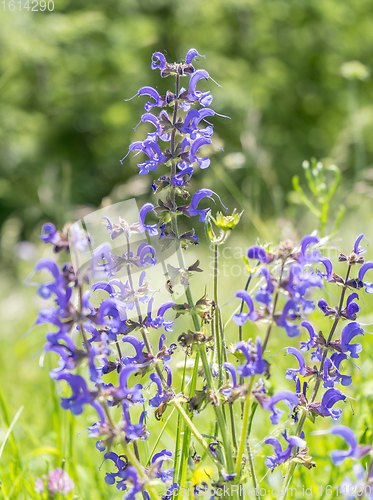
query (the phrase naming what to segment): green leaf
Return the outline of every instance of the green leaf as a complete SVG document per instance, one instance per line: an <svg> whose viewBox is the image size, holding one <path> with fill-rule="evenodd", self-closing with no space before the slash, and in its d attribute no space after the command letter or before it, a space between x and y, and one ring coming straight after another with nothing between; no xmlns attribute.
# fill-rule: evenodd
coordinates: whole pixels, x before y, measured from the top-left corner
<svg viewBox="0 0 373 500"><path fill-rule="evenodd" d="M301 201L319 220L321 215L320 212L313 204L306 195L303 190L299 183L299 178L298 176L294 176L292 180L293 182L293 187L300 197Z"/></svg>

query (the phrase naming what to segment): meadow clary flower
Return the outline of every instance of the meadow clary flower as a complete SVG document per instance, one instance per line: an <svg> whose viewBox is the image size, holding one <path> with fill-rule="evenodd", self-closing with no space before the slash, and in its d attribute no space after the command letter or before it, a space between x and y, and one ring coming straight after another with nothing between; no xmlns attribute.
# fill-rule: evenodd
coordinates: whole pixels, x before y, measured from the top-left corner
<svg viewBox="0 0 373 500"><path fill-rule="evenodd" d="M126 441L135 441L139 439L146 439L151 432L146 431L146 427L144 424L146 415L146 411L142 411L139 420L138 424L132 424L130 417L129 410L130 404L127 400L123 400L122 404L123 412L122 410L123 424L123 429L126 435Z"/></svg>
<svg viewBox="0 0 373 500"><path fill-rule="evenodd" d="M139 372L139 368L135 365L129 364L122 369L119 376L119 387L114 390L113 393L114 396L119 399L123 399L128 398L132 402L141 404L144 400L141 392L143 388L141 384L137 384L130 388L128 386L129 379L132 374Z"/></svg>
<svg viewBox="0 0 373 500"><path fill-rule="evenodd" d="M237 377L236 370L233 364L229 362L224 362L224 367L228 370L230 375L232 379L232 383L230 387L225 388L221 391L225 396L229 397L232 393L232 389L234 389L238 386L237 381Z"/></svg>
<svg viewBox="0 0 373 500"><path fill-rule="evenodd" d="M318 237L311 235L307 235L301 240L300 247L300 251L295 257L299 263L303 265L315 263L319 262L320 258L322 257L320 252L317 250L307 253L308 247L314 243L318 243L320 241Z"/></svg>
<svg viewBox="0 0 373 500"><path fill-rule="evenodd" d="M367 454L371 451L372 447L371 445L358 445L356 437L354 432L348 427L343 425L339 425L331 429L330 432L333 435L337 435L342 437L346 442L349 447L348 451L344 450L333 450L331 453L331 458L334 464L338 466L344 462L346 458L352 458L357 460L361 458Z"/></svg>
<svg viewBox="0 0 373 500"><path fill-rule="evenodd" d="M166 105L166 99L165 97L161 97L157 91L153 88L149 86L145 86L141 88L140 88L138 92L132 97L128 99L124 99L125 102L132 100L134 97L141 96L145 95L151 97L155 102L151 102L147 101L144 106L144 108L148 113L154 107L160 107L160 108Z"/></svg>
<svg viewBox="0 0 373 500"><path fill-rule="evenodd" d="M331 316L336 314L336 310L330 307L325 299L320 299L317 304L318 306L325 316Z"/></svg>
<svg viewBox="0 0 373 500"><path fill-rule="evenodd" d="M152 373L149 377L150 381L155 383L157 387L157 393L153 398L149 399L149 405L155 408L158 408L161 404L169 399L169 394L166 394L163 390L162 383L159 377L156 373Z"/></svg>
<svg viewBox="0 0 373 500"><path fill-rule="evenodd" d="M285 378L289 380L295 380L295 377L299 375L303 376L303 377L311 375L314 373L314 370L307 366L306 366L304 357L302 353L297 349L293 347L286 347L287 354L293 355L297 360L299 365L299 369L292 369L290 368L286 370Z"/></svg>
<svg viewBox="0 0 373 500"><path fill-rule="evenodd" d="M50 243L55 244L59 241L59 236L55 227L52 223L45 223L42 227L42 233L39 237L40 239L46 243Z"/></svg>
<svg viewBox="0 0 373 500"><path fill-rule="evenodd" d="M201 189L194 194L191 201L190 207L187 209L190 216L195 216L199 215L200 222L205 222L207 213L210 209L209 208L203 209L198 209L198 205L200 201L204 198L209 198L213 200L213 194L217 197L222 205L227 212L227 207L225 207L221 201L220 197L216 193L209 189Z"/></svg>
<svg viewBox="0 0 373 500"><path fill-rule="evenodd" d="M147 470L148 474L152 477L160 478L162 482L165 483L172 480L173 476L173 470L174 472L173 466L167 469L163 468L164 464L168 462L173 462L172 458L173 454L170 450L165 449L160 452L155 454L152 458L151 463Z"/></svg>
<svg viewBox="0 0 373 500"><path fill-rule="evenodd" d="M277 325L285 329L287 336L291 338L299 335L300 331L298 325L293 324L288 318L295 320L298 316L297 311L298 313L298 307L296 303L292 300L288 300L284 307L282 312L280 316L275 319ZM293 311L293 313L290 312Z"/></svg>
<svg viewBox="0 0 373 500"><path fill-rule="evenodd" d="M154 212L154 208L153 204L150 203L146 203L140 210L139 219L139 223L140 231L143 232L148 231L149 236L154 236L158 235L157 224L150 225L146 225L145 222L145 218L148 213L152 211Z"/></svg>
<svg viewBox="0 0 373 500"><path fill-rule="evenodd" d="M117 470L111 473L106 473L105 482L110 485L116 484L116 488L120 491L126 491L125 498L128 500L135 500L136 494L142 491L143 486L139 479L137 470L132 466L128 465L128 462L119 457L115 452L109 452L104 455L105 460L106 459L112 460Z"/></svg>
<svg viewBox="0 0 373 500"><path fill-rule="evenodd" d="M275 405L282 401L292 410L296 406L299 404L298 396L292 392L288 390L283 390L276 393L271 397L264 394L259 393L255 393L255 397L256 397L263 408L264 409L271 412L270 419L273 425L277 425L279 423L281 416L285 413L283 410L277 409Z"/></svg>
<svg viewBox="0 0 373 500"><path fill-rule="evenodd" d="M364 234L360 234L357 238L354 244L354 251L356 255L362 255L366 253L367 251L366 249L362 249L360 246L360 243L363 238L364 238Z"/></svg>
<svg viewBox="0 0 373 500"><path fill-rule="evenodd" d="M373 268L373 262L369 261L362 265L359 271L358 277L360 282L361 282L361 286L364 286L365 290L365 292L370 294L373 293L373 284L368 282L364 282L364 278L367 271Z"/></svg>
<svg viewBox="0 0 373 500"><path fill-rule="evenodd" d="M325 360L323 370L323 388L333 388L335 384L339 384L340 383L344 386L349 386L352 382L352 377L340 373L339 369L341 362L347 359L347 356L343 353L335 353L329 358L328 356ZM330 376L329 371L333 372Z"/></svg>
<svg viewBox="0 0 373 500"><path fill-rule="evenodd" d="M61 398L61 407L66 410L70 410L73 415L80 415L83 411L83 406L87 404L92 404L95 398L94 394L90 392L87 386L85 379L79 375L76 375L65 371L61 371L57 372L51 371L50 373L50 377L55 380L65 380L70 386L73 393L70 398Z"/></svg>
<svg viewBox="0 0 373 500"><path fill-rule="evenodd" d="M130 335L126 335L122 338L122 342L131 344L135 348L136 355L131 357L131 356L124 355L121 360L122 364L126 365L135 364L143 364L147 359L143 351L145 345L145 341L140 341L137 337Z"/></svg>
<svg viewBox="0 0 373 500"><path fill-rule="evenodd" d="M333 268L332 264L330 260L324 257L320 256L319 258L319 262L324 265L326 273L323 273L319 270L317 271L319 275L329 282L333 281Z"/></svg>
<svg viewBox="0 0 373 500"><path fill-rule="evenodd" d="M303 351L309 351L311 347L312 348L316 346L316 344L315 340L317 336L311 323L307 321L302 321L300 325L304 327L308 332L310 338L309 341L303 342L300 341L300 350Z"/></svg>
<svg viewBox="0 0 373 500"><path fill-rule="evenodd" d="M271 275L269 271L265 266L261 266L259 270L256 274L260 274L264 277L266 282L266 286L260 286L260 290L255 293L255 299L257 302L268 306L272 300L272 295L274 291L274 288L272 284L272 280Z"/></svg>
<svg viewBox="0 0 373 500"><path fill-rule="evenodd" d="M272 262L276 257L275 255L268 252L262 247L258 245L254 245L248 249L248 253L247 254L249 259L257 259L262 264L267 264Z"/></svg>
<svg viewBox="0 0 373 500"><path fill-rule="evenodd" d="M344 310L340 312L342 313L341 314L345 319L354 320L357 318L357 315L361 309L358 303L353 300L355 299L359 299L359 295L356 293L351 293L348 297L346 302L346 306Z"/></svg>
<svg viewBox="0 0 373 500"><path fill-rule="evenodd" d="M153 296L148 303L148 307L147 316L144 323L147 327L158 329L163 326L167 332L173 332L173 327L174 321L170 320L164 319L164 314L176 304L176 303L172 301L168 301L162 304L159 308L156 316L152 319L151 313L153 305L154 300Z"/></svg>
<svg viewBox="0 0 373 500"><path fill-rule="evenodd" d="M362 347L360 343L352 344L350 343L353 338L358 335L364 335L364 331L357 322L352 322L345 326L342 331L340 342L336 343L337 349L344 353L349 352L351 358L359 358L359 354L362 350Z"/></svg>
<svg viewBox="0 0 373 500"><path fill-rule="evenodd" d="M251 376L255 374L263 374L267 369L268 363L262 357L262 345L260 337L256 337L256 345L250 340L246 343L242 341L238 342L235 347L235 351L240 350L246 358L246 364L237 366L237 371L240 376L245 378Z"/></svg>
<svg viewBox="0 0 373 500"><path fill-rule="evenodd" d="M249 293L245 290L241 290L235 293L235 297L239 298L245 302L249 310L247 313L241 312L242 313L237 313L233 315L233 320L238 326L242 326L247 320L252 321L256 321L259 319L259 315L257 313L254 308L254 303Z"/></svg>
<svg viewBox="0 0 373 500"><path fill-rule="evenodd" d="M338 420L342 414L342 410L339 408L332 408L337 402L346 400L346 396L342 394L342 392L337 389L332 388L326 391L323 396L321 403L310 403L309 406L315 413L324 417L331 416L333 420Z"/></svg>
<svg viewBox="0 0 373 500"><path fill-rule="evenodd" d="M273 446L275 455L271 456L267 456L265 461L265 465L272 471L279 465L287 461L291 457L292 453L292 448L296 446L298 448L305 448L307 443L304 440L297 436L288 436L286 430L282 435L289 445L283 450L282 446L280 442L277 438L273 437L266 438L263 443Z"/></svg>

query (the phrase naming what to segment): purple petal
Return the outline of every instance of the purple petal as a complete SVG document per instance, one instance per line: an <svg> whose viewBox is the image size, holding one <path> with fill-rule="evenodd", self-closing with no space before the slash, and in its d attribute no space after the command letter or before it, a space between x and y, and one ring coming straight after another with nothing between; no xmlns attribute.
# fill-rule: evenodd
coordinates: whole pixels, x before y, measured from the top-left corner
<svg viewBox="0 0 373 500"><path fill-rule="evenodd" d="M233 387L236 387L237 383L237 376L235 368L233 364L229 362L225 362L224 365L225 368L229 371L232 378L232 383Z"/></svg>
<svg viewBox="0 0 373 500"><path fill-rule="evenodd" d="M204 58L206 56L199 54L197 50L193 48L191 48L187 53L186 58L185 60L186 64L190 64L193 60L195 58L198 56Z"/></svg>
<svg viewBox="0 0 373 500"><path fill-rule="evenodd" d="M161 53L160 52L156 52L152 54L151 70L152 69L158 69L161 71L163 71L166 67L166 60L165 56Z"/></svg>
<svg viewBox="0 0 373 500"><path fill-rule="evenodd" d="M331 434L341 436L345 440L349 447L348 451L336 450L331 451L331 457L334 464L338 466L342 464L346 458L353 457L357 446L357 440L355 435L353 431L348 427L343 425L339 425L331 429Z"/></svg>
<svg viewBox="0 0 373 500"><path fill-rule="evenodd" d="M359 280L362 281L364 280L364 277L367 271L373 268L373 262L369 261L362 265L359 271L358 276Z"/></svg>
<svg viewBox="0 0 373 500"><path fill-rule="evenodd" d="M304 256L306 252L308 246L313 243L318 243L320 239L315 236L309 235L305 237L304 237L301 242L301 254Z"/></svg>

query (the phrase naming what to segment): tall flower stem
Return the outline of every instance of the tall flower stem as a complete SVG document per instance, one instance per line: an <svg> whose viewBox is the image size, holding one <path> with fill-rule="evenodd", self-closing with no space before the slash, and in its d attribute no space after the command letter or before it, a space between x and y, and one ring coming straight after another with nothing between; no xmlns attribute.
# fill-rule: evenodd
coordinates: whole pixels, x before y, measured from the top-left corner
<svg viewBox="0 0 373 500"><path fill-rule="evenodd" d="M348 287L347 282L348 281L351 268L351 264L349 264L341 294L340 300L337 312L324 349L317 378L309 403L313 403L317 396L321 384L324 365L328 352L328 348L340 319L340 315L343 308L344 299L347 288ZM297 464L295 462L291 462L286 475L284 479L282 491L285 492L282 498L285 499L287 495L287 489L291 482ZM307 417L307 413L303 412L298 424L296 435L300 436ZM293 453L296 453L296 447L293 448Z"/></svg>
<svg viewBox="0 0 373 500"><path fill-rule="evenodd" d="M236 472L238 478L241 472L242 463L242 459L245 447L246 441L247 431L248 433L249 420L251 405L251 394L254 382L255 376L251 375L249 383L248 392L245 402L243 418L240 442L237 455L236 464Z"/></svg>
<svg viewBox="0 0 373 500"><path fill-rule="evenodd" d="M178 108L179 102L178 100L180 84L180 78L179 73L176 74L175 97L172 124L172 128L170 144L170 150L173 158L171 161L171 200L173 208L176 209L175 194L176 189L172 182L173 179L176 174L177 162L175 158L176 150L175 138L176 136L176 125L178 117ZM188 459L188 455L190 446L191 432L190 428L185 422L182 452L180 459L181 468L179 472L179 479L185 477ZM176 211L171 211L171 224L172 230L176 238L177 254L179 265L181 269L185 269L185 263L183 254L178 239L177 216ZM197 332L200 328L200 322L197 314L195 310L195 306L189 286L187 286L185 290L188 303L191 309L191 314L194 326ZM195 358L195 363L192 381L189 394L192 396L196 388L199 359L198 351ZM181 424L181 417L179 413L177 428L176 444L180 442ZM183 374L182 388L185 382L185 370Z"/></svg>
<svg viewBox="0 0 373 500"><path fill-rule="evenodd" d="M227 361L227 357L226 353L225 344L224 328L221 316L218 295L218 261L219 253L218 244L214 244L214 254L213 277L213 293L215 308L214 312L215 342L217 353L217 359L219 370L218 387L221 387L223 383L223 361ZM233 405L229 404L229 409L231 425L232 440L234 448L237 449L237 442L234 421ZM225 412L223 406L223 414L225 419Z"/></svg>
<svg viewBox="0 0 373 500"><path fill-rule="evenodd" d="M225 461L228 473L232 474L234 471L234 464L231 449L231 445L227 430L227 428L222 410L219 406L214 406L216 416L222 439L225 457ZM200 353L205 375L206 379L207 386L209 390L214 390L214 386L212 377L206 353L205 347L202 345L200 348Z"/></svg>
<svg viewBox="0 0 373 500"><path fill-rule="evenodd" d="M213 453L209 447L208 444L198 430L181 405L177 400L174 400L170 403L178 410L180 415L185 422L188 426L198 442L208 455L220 471L222 465Z"/></svg>

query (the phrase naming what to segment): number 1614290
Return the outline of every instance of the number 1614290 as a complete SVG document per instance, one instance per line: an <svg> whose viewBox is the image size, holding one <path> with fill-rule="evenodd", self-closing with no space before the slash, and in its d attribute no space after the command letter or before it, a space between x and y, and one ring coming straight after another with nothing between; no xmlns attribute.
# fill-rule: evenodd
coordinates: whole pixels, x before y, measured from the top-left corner
<svg viewBox="0 0 373 500"><path fill-rule="evenodd" d="M54 4L53 0L4 0L0 2L3 7L3 11L7 11L7 10L11 12L16 11L28 10L29 11L54 11Z"/></svg>

